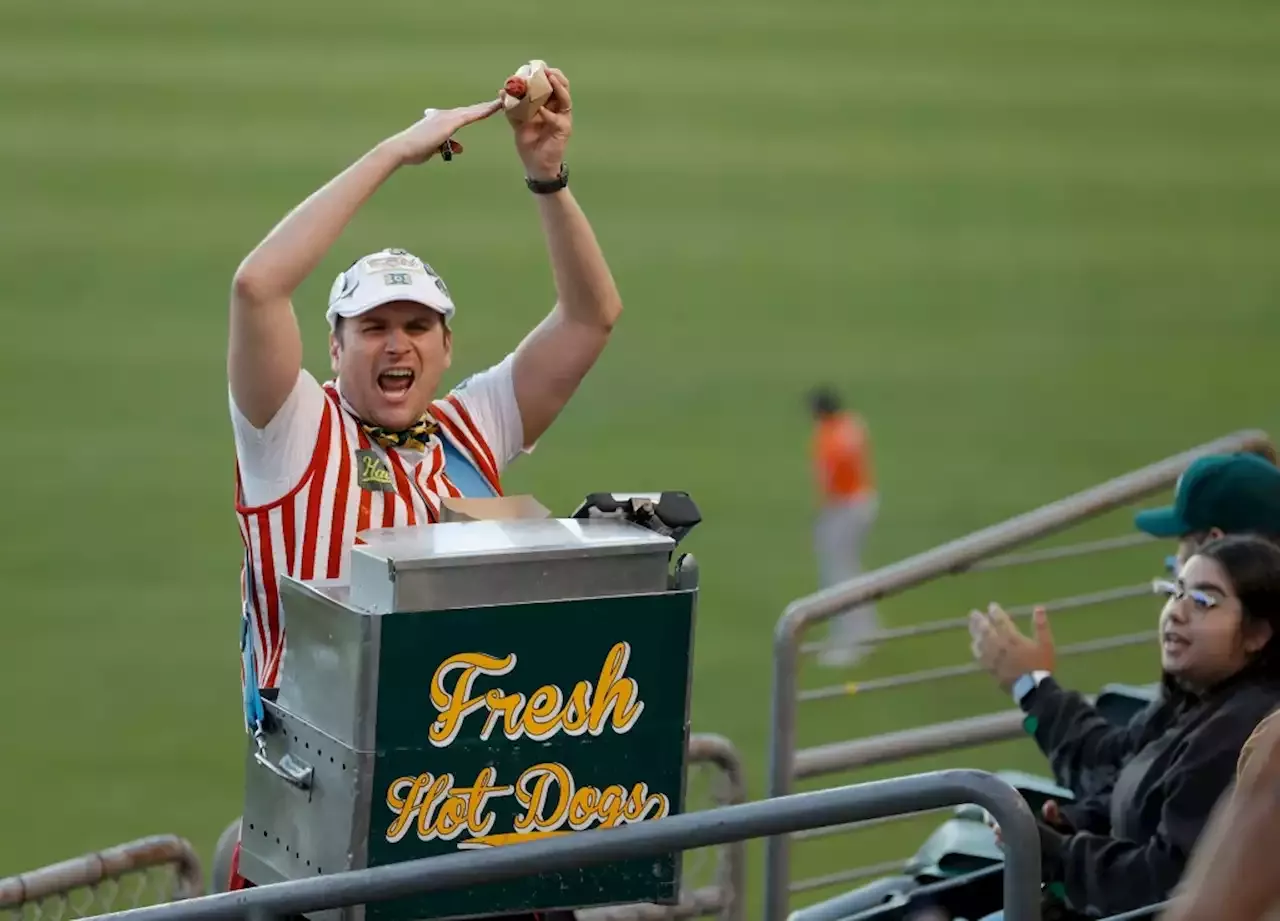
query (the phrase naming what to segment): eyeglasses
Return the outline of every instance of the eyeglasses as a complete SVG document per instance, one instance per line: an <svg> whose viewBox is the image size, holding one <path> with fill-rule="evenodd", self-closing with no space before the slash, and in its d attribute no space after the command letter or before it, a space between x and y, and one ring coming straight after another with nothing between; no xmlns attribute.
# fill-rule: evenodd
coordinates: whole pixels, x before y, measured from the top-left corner
<svg viewBox="0 0 1280 921"><path fill-rule="evenodd" d="M1153 579L1152 584L1152 589L1155 594L1161 594L1179 601L1187 597L1191 598L1196 608L1203 610L1209 610L1219 605L1219 599L1205 592L1194 589L1188 589L1176 582L1163 579Z"/></svg>

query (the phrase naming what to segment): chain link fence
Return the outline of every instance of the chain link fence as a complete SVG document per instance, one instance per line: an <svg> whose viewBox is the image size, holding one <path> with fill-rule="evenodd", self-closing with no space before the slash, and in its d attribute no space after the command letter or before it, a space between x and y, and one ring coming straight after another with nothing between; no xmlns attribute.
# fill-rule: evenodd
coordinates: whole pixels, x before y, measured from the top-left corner
<svg viewBox="0 0 1280 921"><path fill-rule="evenodd" d="M204 886L199 859L189 842L176 836L162 835L132 841L15 876L0 879L0 921L70 921L127 909L161 904L202 895Z"/></svg>

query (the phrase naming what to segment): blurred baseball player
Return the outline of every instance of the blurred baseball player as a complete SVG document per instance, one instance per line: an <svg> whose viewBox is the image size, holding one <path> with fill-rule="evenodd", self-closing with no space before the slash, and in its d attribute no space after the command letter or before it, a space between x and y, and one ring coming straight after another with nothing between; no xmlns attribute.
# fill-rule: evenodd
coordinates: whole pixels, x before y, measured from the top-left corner
<svg viewBox="0 0 1280 921"><path fill-rule="evenodd" d="M870 442L864 423L858 415L844 408L833 389L822 387L810 394L810 405L815 421L812 448L816 479L821 505L815 528L814 538L820 573L820 587L824 589L852 579L862 573L862 550L878 509L878 500L870 457ZM826 647L819 657L823 664L835 667L850 665L862 658L867 650L861 641L877 629L878 619L874 605L867 604L840 614L831 624Z"/></svg>
<svg viewBox="0 0 1280 921"><path fill-rule="evenodd" d="M330 328L329 356L335 379L322 384L302 367L302 339L291 296L323 258L362 204L398 169L427 162L447 147L451 158L464 151L453 135L501 109L501 99L437 111L377 145L293 210L247 257L236 272L231 296L228 376L238 475L236 505L244 548L242 587L247 651L261 688L277 687L286 634L276 591L280 573L303 579L344 578L352 545L365 528L430 524L438 520L442 497L500 495L502 472L521 452L530 450L566 404L605 347L623 304L588 221L566 184L565 149L573 127L569 82L559 70L548 69L553 94L532 120L514 127L514 141L542 225L558 295L553 310L506 358L437 399L437 388L451 360L453 302L448 288L430 264L404 250L390 249L360 257L333 282L326 313ZM435 214L423 220L427 227L442 220Z"/></svg>

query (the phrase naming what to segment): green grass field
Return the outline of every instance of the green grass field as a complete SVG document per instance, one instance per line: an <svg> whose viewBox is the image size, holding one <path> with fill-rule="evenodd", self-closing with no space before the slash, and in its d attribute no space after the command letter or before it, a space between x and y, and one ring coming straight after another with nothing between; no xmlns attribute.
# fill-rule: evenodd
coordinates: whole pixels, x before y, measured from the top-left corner
<svg viewBox="0 0 1280 921"><path fill-rule="evenodd" d="M508 491L532 493L563 515L589 490L685 488L700 502L706 520L689 544L705 568L697 638L694 728L729 735L747 757L753 796L764 789L772 625L788 601L815 588L804 391L830 379L864 412L872 429L883 496L870 561L888 562L1240 427L1280 428L1274 367L1280 337L1280 7L1266 3L1103 0L1051 5L1002 0L741 0L735 3L469 3L10 0L0 6L0 239L3 393L4 624L0 679L6 738L0 770L0 876L152 832L185 834L208 856L217 832L239 809L242 749L237 673L237 541L224 364L227 291L236 264L281 215L367 148L423 110L483 99L521 61L544 56L574 82L573 184L603 243L628 305L614 344L552 433L509 474ZM297 299L313 371L325 372L323 303L332 275L360 252L386 245L411 247L441 270L460 304L452 381L504 355L554 298L533 209L504 123L498 118L469 130L464 158L398 174L364 211ZM1157 569L1163 549L939 585L884 605L890 623L954 616L995 597L1017 602L1144 579ZM803 742L855 736L1003 706L999 692L977 679L806 708ZM908 853L920 827L797 847L796 870L810 874ZM845 679L967 659L966 636L950 635L888 649ZM1089 689L1108 679L1150 680L1153 657L1135 650L1066 664L1066 677ZM1140 628L1158 608L1143 600L1062 619L1060 635ZM874 772L944 765L1037 767L1027 742ZM761 847L754 845L751 893L759 899ZM1124 533L1125 515L1089 532Z"/></svg>

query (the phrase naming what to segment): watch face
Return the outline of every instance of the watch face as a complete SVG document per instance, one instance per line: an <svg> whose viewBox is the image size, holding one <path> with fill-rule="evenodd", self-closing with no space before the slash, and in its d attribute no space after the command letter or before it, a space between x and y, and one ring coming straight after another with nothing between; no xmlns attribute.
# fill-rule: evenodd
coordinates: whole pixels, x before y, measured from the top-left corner
<svg viewBox="0 0 1280 921"><path fill-rule="evenodd" d="M1036 678L1030 674L1024 674L1015 681L1012 687L1012 691L1016 700L1020 702L1037 684Z"/></svg>

